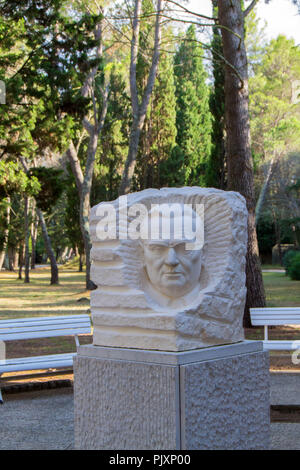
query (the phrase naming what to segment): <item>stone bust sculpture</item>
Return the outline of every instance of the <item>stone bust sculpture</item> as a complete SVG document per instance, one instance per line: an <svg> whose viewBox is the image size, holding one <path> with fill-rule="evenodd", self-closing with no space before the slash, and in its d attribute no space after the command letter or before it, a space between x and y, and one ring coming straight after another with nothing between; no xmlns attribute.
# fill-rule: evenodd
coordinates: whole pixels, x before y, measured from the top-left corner
<svg viewBox="0 0 300 470"><path fill-rule="evenodd" d="M92 209L90 222L92 242L92 279L99 288L91 293L91 307L94 325L94 345L179 351L239 341L243 339L242 321L245 299L245 259L247 240L247 212L244 199L239 194L212 189L194 187L190 188L164 188L160 190L151 189L128 195L125 203L122 197L108 204L102 203ZM102 228L107 224L106 238L98 229L102 223ZM173 212L169 210L172 204L176 207ZM166 213L161 210L163 206L167 208Z"/></svg>
<svg viewBox="0 0 300 470"><path fill-rule="evenodd" d="M141 253L141 257L144 265L143 282L143 287L150 297L163 307L178 308L191 303L193 298L197 297L200 289L200 276L202 264L202 248L197 249L193 246L190 250L187 245L192 244L194 233L190 230L186 230L183 235L180 229L182 224L181 214L185 213L185 217L197 219L198 215L191 209L185 210L182 206L177 215L172 219L170 211L170 206L168 206L166 211L158 212L157 207L149 211L147 225L154 221L154 226L159 227L159 217L161 216L162 221L169 229L169 233L164 237L160 236L159 230L146 240L140 239ZM141 226L141 232L143 232L143 220ZM176 228L178 233L176 237Z"/></svg>

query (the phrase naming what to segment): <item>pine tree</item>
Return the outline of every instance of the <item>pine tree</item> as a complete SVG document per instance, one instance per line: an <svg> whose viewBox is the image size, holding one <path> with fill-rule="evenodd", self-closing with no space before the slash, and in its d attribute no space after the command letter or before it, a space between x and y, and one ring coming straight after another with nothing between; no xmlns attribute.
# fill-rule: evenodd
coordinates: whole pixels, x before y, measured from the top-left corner
<svg viewBox="0 0 300 470"><path fill-rule="evenodd" d="M175 56L176 93L177 101L176 119L177 135L176 141L179 148L178 152L183 154L184 158L183 164L184 180L184 185L196 185L201 186L205 185L205 176L211 149L211 117L209 107L209 94L208 87L206 83L207 74L204 68L202 58L203 54L201 45L197 42L195 26L191 25L188 29Z"/></svg>

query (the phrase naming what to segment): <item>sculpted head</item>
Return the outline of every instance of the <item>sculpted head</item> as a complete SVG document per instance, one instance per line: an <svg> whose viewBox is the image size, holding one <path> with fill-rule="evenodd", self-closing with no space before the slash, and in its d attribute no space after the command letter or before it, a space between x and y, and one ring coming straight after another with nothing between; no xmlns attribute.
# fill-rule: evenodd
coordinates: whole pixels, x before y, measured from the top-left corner
<svg viewBox="0 0 300 470"><path fill-rule="evenodd" d="M180 222L176 216L171 217L169 212L162 215L163 222L159 222L161 228L164 222L170 228L169 237L159 237L157 233L152 231L152 235L151 239L141 240L141 244L143 249L144 267L147 278L153 289L157 292L172 299L182 298L194 290L198 290L202 263L202 249L189 249L195 237L189 230L184 230L184 236L178 236L182 225L182 217ZM194 211L191 209L185 213L185 217L197 217ZM149 215L152 220L158 215L150 211ZM155 226L159 228L159 223ZM189 224L191 228L193 224Z"/></svg>
<svg viewBox="0 0 300 470"><path fill-rule="evenodd" d="M170 240L168 241L147 241L143 243L145 268L149 279L153 287L163 294L169 297L176 298L184 296L193 290L199 282L202 262L201 250L186 250L186 241L180 240Z"/></svg>

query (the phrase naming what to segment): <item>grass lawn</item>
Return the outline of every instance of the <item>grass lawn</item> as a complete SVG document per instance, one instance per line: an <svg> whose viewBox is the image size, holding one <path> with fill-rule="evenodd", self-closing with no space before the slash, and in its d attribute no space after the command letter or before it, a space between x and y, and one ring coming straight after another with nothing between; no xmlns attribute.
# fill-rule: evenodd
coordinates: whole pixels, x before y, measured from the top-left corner
<svg viewBox="0 0 300 470"><path fill-rule="evenodd" d="M50 286L50 268L40 268L30 272L30 284L25 284L23 280L17 280L17 273L4 271L0 272L0 319L9 319L25 317L81 314L89 312L89 292L85 290L85 274L77 272L71 268L65 269L59 269L60 285L56 286ZM57 337L55 338L50 338L16 341L6 342L6 352L8 358L57 353L76 351L74 337ZM80 341L82 344L91 342L91 336L85 335L80 337Z"/></svg>
<svg viewBox="0 0 300 470"><path fill-rule="evenodd" d="M265 272L263 275L265 290L266 294L267 306L272 307L281 307L285 306L294 307L300 307L300 281L293 281L287 276L283 273Z"/></svg>
<svg viewBox="0 0 300 470"><path fill-rule="evenodd" d="M85 313L89 308L89 293L85 291L85 286L84 281L85 275L72 270L60 270L59 274L60 278L60 286L50 286L50 272L49 268L40 268L30 272L30 284L25 284L23 280L17 280L17 273L4 271L0 272L0 319L27 317L35 316L64 315L79 313ZM77 301L81 298L85 298L88 300Z"/></svg>

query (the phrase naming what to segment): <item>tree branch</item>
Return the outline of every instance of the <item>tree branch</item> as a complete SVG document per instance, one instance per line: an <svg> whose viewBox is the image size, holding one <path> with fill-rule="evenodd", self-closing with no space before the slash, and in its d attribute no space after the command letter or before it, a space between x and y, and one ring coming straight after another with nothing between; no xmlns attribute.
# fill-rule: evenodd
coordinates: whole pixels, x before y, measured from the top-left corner
<svg viewBox="0 0 300 470"><path fill-rule="evenodd" d="M253 0L249 6L245 9L243 13L244 17L245 18L252 10L256 5L257 4L259 0Z"/></svg>

